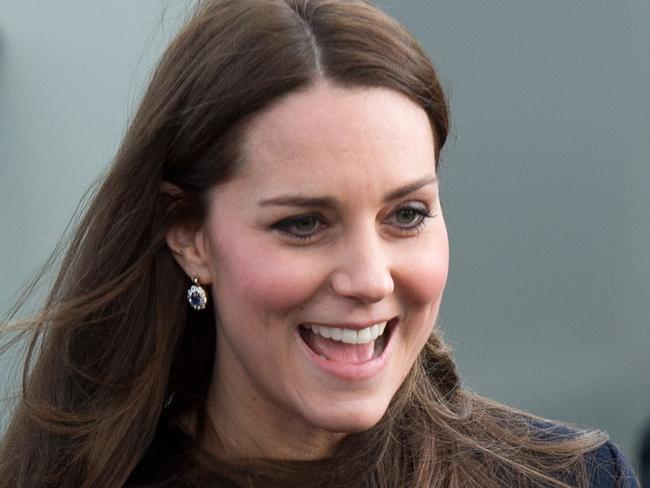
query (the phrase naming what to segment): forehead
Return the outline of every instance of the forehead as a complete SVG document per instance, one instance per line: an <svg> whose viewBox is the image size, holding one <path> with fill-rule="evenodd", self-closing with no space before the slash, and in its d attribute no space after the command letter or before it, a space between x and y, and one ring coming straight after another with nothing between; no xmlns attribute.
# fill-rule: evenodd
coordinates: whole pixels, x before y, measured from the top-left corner
<svg viewBox="0 0 650 488"><path fill-rule="evenodd" d="M435 159L434 136L426 112L417 104L401 93L383 88L345 88L321 82L304 91L289 95L253 119L244 132L242 147L243 162L239 177L245 179L253 188L262 186L269 190L300 186L296 190L317 191L324 185L336 186L340 191L356 189L354 183L370 186L394 185L435 174Z"/></svg>

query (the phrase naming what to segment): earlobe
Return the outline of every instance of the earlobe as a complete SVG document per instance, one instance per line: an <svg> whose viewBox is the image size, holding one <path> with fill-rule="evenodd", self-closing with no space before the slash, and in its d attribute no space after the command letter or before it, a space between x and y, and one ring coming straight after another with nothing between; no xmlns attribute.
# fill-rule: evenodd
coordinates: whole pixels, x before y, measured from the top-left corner
<svg viewBox="0 0 650 488"><path fill-rule="evenodd" d="M197 277L201 284L208 284L212 282L210 271L208 264L209 261L207 247L204 238L203 229L180 224L174 226L167 232L166 237L167 245L173 257L185 272L191 278Z"/></svg>
<svg viewBox="0 0 650 488"><path fill-rule="evenodd" d="M167 231L166 238L166 242L169 250L174 258L191 280L195 277L203 284L209 284L212 280L209 272L207 247L205 241L202 227L186 224L176 224ZM167 181L163 181L160 188L160 192L170 195L175 199L182 198L184 193L182 189L176 185Z"/></svg>

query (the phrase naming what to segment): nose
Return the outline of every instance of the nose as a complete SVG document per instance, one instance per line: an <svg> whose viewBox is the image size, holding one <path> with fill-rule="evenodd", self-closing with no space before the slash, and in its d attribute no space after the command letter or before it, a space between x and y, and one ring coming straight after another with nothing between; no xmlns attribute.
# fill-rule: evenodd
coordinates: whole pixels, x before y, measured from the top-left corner
<svg viewBox="0 0 650 488"><path fill-rule="evenodd" d="M341 257L338 261L338 265L331 276L331 286L335 293L341 296L354 299L366 303L377 303L394 291L394 282L392 274L390 261L384 244L379 236L375 234L371 237L365 236L359 236L342 246Z"/></svg>

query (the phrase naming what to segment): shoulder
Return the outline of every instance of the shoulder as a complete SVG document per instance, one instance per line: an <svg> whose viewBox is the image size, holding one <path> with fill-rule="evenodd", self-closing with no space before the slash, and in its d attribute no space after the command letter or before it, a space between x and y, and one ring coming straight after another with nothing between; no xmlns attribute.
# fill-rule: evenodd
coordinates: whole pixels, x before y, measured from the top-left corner
<svg viewBox="0 0 650 488"><path fill-rule="evenodd" d="M608 440L584 456L585 465L591 488L638 488L639 484L631 466L620 449L612 442ZM529 424L539 438L550 441L554 440L569 439L580 436L582 432L563 424L541 419L532 419Z"/></svg>
<svg viewBox="0 0 650 488"><path fill-rule="evenodd" d="M587 467L592 480L592 488L638 488L638 483L632 468L619 448L613 443L609 441L587 455Z"/></svg>

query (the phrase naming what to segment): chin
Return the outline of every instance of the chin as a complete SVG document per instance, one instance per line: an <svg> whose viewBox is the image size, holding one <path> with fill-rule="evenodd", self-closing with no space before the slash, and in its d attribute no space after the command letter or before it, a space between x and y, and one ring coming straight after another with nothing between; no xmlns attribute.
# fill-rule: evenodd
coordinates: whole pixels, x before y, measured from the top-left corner
<svg viewBox="0 0 650 488"><path fill-rule="evenodd" d="M328 405L328 410L319 412L312 419L312 423L319 428L330 432L341 433L355 433L367 431L377 425L384 415L388 406L388 402L377 400L363 402L356 402L352 405L340 405L336 406Z"/></svg>

